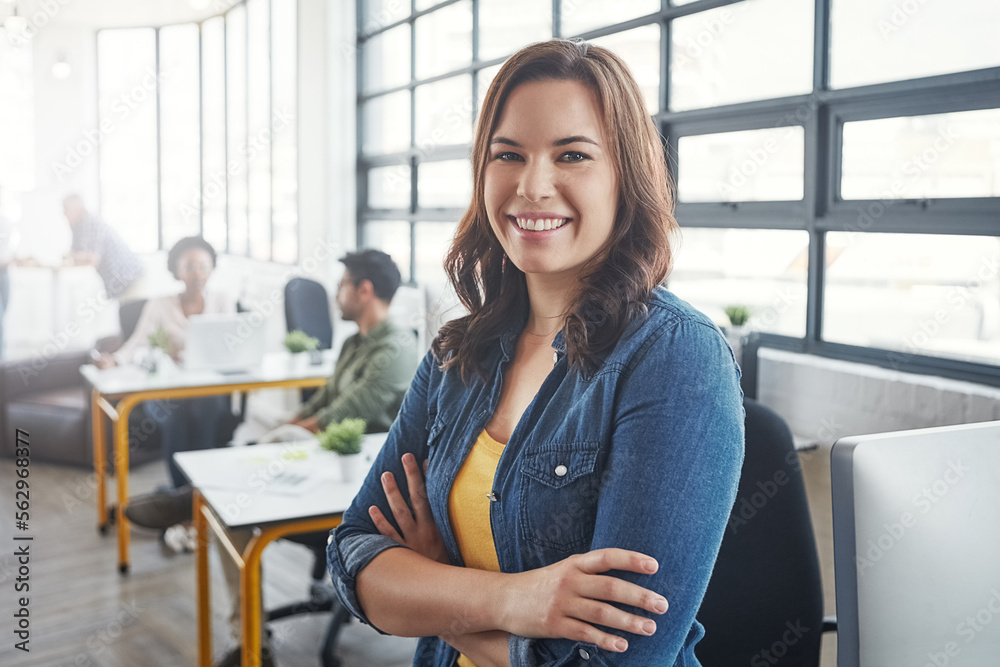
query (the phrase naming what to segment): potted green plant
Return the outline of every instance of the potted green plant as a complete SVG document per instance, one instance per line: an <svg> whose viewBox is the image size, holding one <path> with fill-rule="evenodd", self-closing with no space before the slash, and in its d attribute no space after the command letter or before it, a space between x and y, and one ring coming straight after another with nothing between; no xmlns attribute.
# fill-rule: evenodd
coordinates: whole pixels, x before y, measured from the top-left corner
<svg viewBox="0 0 1000 667"><path fill-rule="evenodd" d="M746 325L751 316L750 310L747 306L741 305L730 305L724 309L731 326L727 328L727 339L731 347L738 362L741 361L742 345L743 339L746 333Z"/></svg>
<svg viewBox="0 0 1000 667"><path fill-rule="evenodd" d="M147 340L149 347L149 352L142 365L150 374L154 374L164 370L169 367L172 362L169 352L171 346L171 342L168 334L162 325L148 335Z"/></svg>
<svg viewBox="0 0 1000 667"><path fill-rule="evenodd" d="M313 361L312 356L318 353L319 339L310 336L301 330L295 330L288 333L283 341L286 348L292 355L292 365L297 368L304 367Z"/></svg>
<svg viewBox="0 0 1000 667"><path fill-rule="evenodd" d="M331 423L317 435L320 446L324 449L335 453L339 456L343 481L352 482L357 479L361 460L361 444L367 425L364 419L349 418L338 422Z"/></svg>

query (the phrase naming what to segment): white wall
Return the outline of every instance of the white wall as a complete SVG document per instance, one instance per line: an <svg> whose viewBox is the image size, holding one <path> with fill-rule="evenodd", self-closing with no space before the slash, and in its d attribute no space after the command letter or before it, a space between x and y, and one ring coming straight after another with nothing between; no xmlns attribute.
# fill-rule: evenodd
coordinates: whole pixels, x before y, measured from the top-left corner
<svg viewBox="0 0 1000 667"><path fill-rule="evenodd" d="M75 192L83 196L92 209L96 209L98 194L98 159L94 141L87 136L97 128L95 35L92 29L71 25L50 24L39 30L31 40L34 62L35 166L35 189L22 196L23 213L19 226L22 236L19 254L35 256L43 260L57 261L69 248L70 232L61 210L61 199L67 194ZM51 75L51 65L63 54L73 69L68 79L58 80ZM71 158L68 172L56 173L55 164L66 164L70 152L82 156L79 165Z"/></svg>
<svg viewBox="0 0 1000 667"><path fill-rule="evenodd" d="M765 348L758 350L758 400L778 412L788 423L799 444L831 444L841 437L985 421L1000 420L1000 389L967 382L901 372L874 366Z"/></svg>

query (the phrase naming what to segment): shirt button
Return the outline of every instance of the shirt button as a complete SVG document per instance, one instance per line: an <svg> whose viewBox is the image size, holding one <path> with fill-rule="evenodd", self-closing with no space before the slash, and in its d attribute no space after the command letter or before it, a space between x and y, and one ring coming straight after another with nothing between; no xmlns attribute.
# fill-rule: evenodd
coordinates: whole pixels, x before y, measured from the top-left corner
<svg viewBox="0 0 1000 667"><path fill-rule="evenodd" d="M558 352L554 352L553 359L556 364L558 361Z"/></svg>
<svg viewBox="0 0 1000 667"><path fill-rule="evenodd" d="M560 477L565 476L568 471L567 467L564 465L558 465L555 469L555 474Z"/></svg>
<svg viewBox="0 0 1000 667"><path fill-rule="evenodd" d="M580 657L584 660L589 660L590 656L589 652L582 648L581 649L580 647L579 652Z"/></svg>

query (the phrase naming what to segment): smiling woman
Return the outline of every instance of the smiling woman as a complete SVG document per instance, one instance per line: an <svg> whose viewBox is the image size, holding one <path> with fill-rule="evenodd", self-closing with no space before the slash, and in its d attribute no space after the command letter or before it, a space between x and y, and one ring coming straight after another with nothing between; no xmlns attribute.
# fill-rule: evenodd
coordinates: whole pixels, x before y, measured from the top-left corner
<svg viewBox="0 0 1000 667"><path fill-rule="evenodd" d="M617 55L585 43L554 40L523 48L502 66L486 94L472 152L473 195L444 262L452 285L469 314L445 324L420 367L371 473L329 543L329 565L338 594L347 609L382 632L421 637L414 664L434 667L520 665L698 665L692 649L705 631L695 619L734 499L743 454L743 417L738 368L723 337L710 320L661 286L671 266L672 201L659 139L635 81Z"/></svg>

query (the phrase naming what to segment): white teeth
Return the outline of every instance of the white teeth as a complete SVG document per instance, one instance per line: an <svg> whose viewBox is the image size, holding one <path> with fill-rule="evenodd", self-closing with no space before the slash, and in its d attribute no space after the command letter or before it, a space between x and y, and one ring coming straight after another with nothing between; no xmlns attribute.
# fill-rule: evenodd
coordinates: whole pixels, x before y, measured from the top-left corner
<svg viewBox="0 0 1000 667"><path fill-rule="evenodd" d="M520 228L532 231L539 231L556 229L564 225L569 220L565 218L555 219L535 219L515 218L517 224Z"/></svg>

